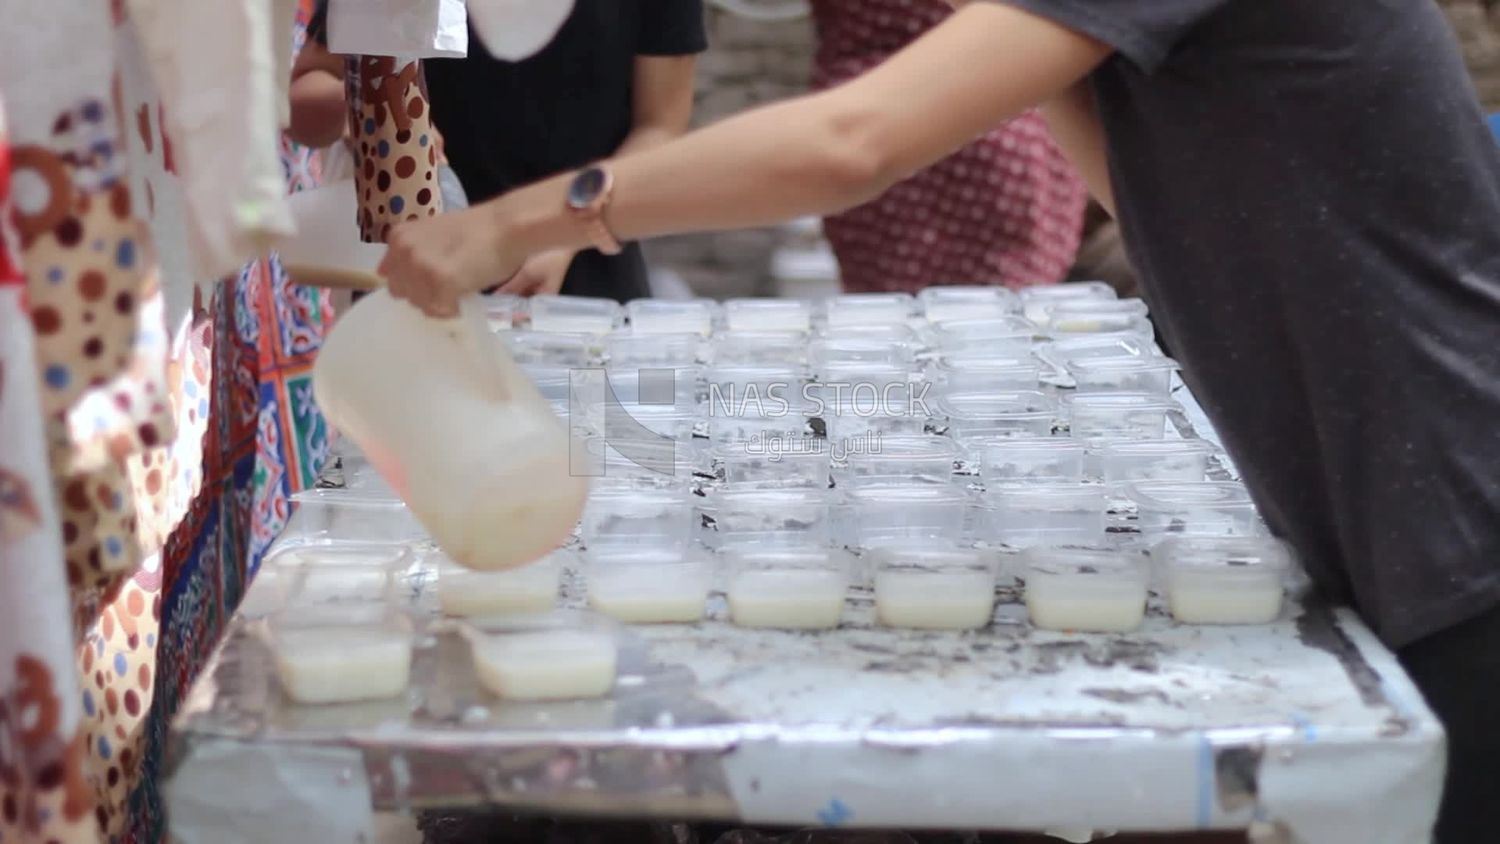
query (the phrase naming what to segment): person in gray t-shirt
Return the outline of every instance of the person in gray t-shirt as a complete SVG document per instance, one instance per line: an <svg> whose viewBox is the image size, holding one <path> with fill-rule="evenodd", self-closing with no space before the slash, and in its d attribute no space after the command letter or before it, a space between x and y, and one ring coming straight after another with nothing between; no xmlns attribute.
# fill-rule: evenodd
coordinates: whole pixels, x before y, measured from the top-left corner
<svg viewBox="0 0 1500 844"><path fill-rule="evenodd" d="M1293 543L1324 593L1352 605L1399 654L1450 731L1451 764L1440 841L1489 841L1500 822L1500 677L1500 157L1444 19L1431 0L1005 0L972 3L884 64L841 87L731 118L652 151L520 189L465 212L397 228L383 269L392 292L437 315L452 313L457 297L548 249L683 231L749 226L856 205L1025 107L1041 104L1056 135L1103 203L1116 211L1158 322L1272 528Z"/></svg>

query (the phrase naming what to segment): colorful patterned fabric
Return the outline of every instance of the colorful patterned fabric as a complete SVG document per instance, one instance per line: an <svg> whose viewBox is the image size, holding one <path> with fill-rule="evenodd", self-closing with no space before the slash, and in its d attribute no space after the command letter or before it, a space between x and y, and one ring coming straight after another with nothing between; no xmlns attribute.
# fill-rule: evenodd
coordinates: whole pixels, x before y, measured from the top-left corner
<svg viewBox="0 0 1500 844"><path fill-rule="evenodd" d="M992 130L956 154L898 184L875 201L824 220L824 230L838 258L845 290L853 292L894 290L911 291L936 283L996 283L1013 287L1061 281L1068 272L1078 250L1087 195L1085 187L1054 142L1040 116L1030 112ZM944 0L813 0L819 44L815 58L814 87L833 86L869 70L944 19L952 10Z"/></svg>

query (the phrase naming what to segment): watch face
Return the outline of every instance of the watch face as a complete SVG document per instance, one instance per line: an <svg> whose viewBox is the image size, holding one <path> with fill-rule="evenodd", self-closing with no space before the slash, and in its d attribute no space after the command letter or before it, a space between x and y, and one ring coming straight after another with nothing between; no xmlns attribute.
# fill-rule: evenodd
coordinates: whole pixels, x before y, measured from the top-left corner
<svg viewBox="0 0 1500 844"><path fill-rule="evenodd" d="M568 197L568 204L575 209L583 209L588 207L601 193L605 185L606 177L604 169L596 167L591 167L579 173L570 186Z"/></svg>

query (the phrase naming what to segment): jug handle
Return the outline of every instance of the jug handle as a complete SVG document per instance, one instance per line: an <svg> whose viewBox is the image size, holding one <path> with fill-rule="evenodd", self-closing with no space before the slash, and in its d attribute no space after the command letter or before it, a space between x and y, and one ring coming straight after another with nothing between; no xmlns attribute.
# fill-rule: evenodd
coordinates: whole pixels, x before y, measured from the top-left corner
<svg viewBox="0 0 1500 844"><path fill-rule="evenodd" d="M512 398L509 371L500 363L499 356L502 352L490 328L483 301L479 295L471 295L460 301L460 314L456 318L443 321L448 323L450 333L472 360L478 378L492 393L497 400L508 401Z"/></svg>

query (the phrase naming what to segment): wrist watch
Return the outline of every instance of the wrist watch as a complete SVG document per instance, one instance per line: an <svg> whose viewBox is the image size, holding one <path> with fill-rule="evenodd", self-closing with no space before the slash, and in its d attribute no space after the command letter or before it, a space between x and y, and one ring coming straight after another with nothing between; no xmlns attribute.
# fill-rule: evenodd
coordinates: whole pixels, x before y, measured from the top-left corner
<svg viewBox="0 0 1500 844"><path fill-rule="evenodd" d="M603 164L588 167L577 174L568 189L566 200L568 211L584 225L593 246L600 252L607 255L616 255L622 251L622 246L610 230L604 219L604 212L612 198L613 186L613 175Z"/></svg>

